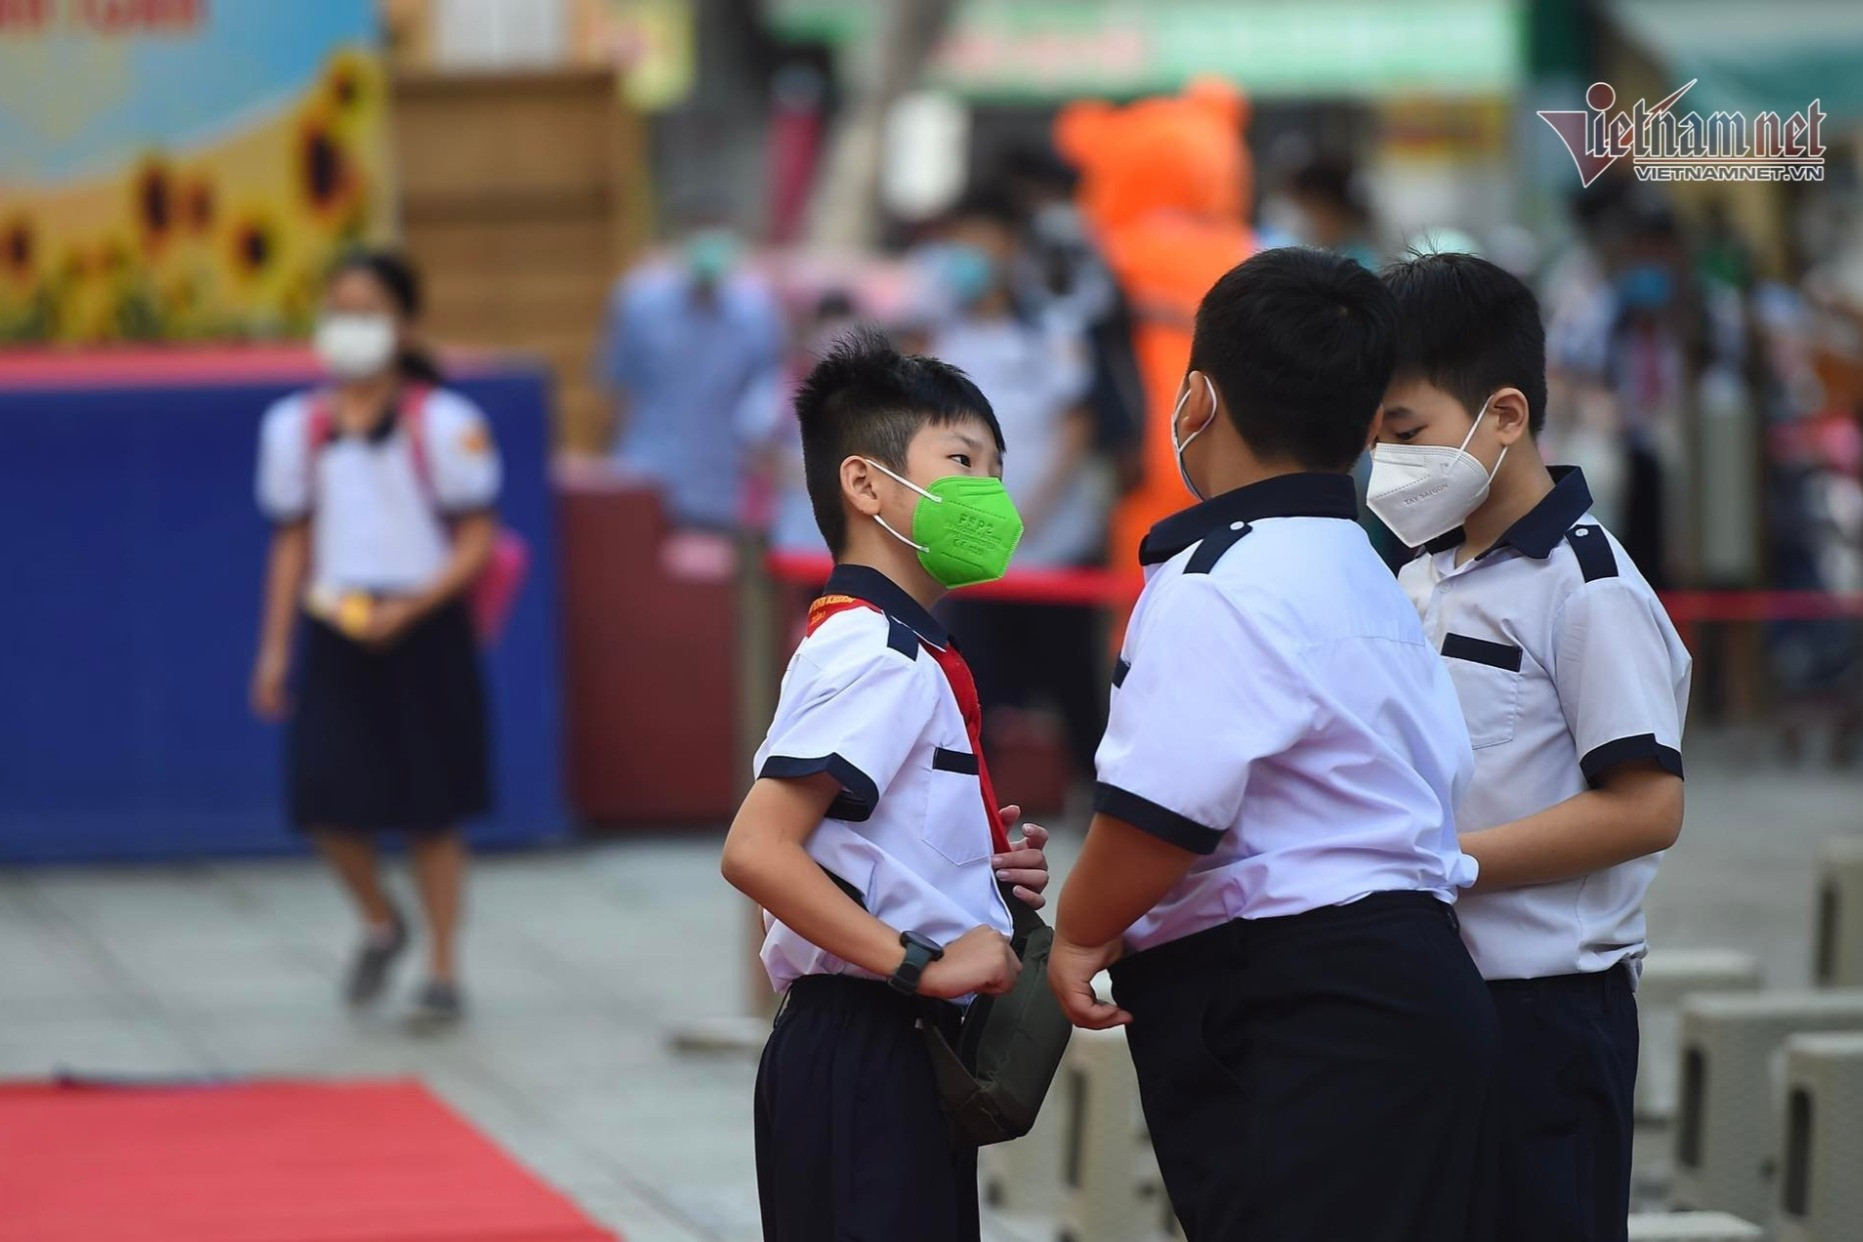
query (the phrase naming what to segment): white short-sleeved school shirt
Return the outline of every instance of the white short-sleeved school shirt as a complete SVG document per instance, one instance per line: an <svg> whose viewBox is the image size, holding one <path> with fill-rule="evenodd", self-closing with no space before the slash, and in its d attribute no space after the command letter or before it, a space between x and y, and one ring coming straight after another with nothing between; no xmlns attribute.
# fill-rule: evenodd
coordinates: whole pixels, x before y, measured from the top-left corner
<svg viewBox="0 0 1863 1242"><path fill-rule="evenodd" d="M450 553L447 519L494 505L501 483L501 463L484 414L464 396L442 388L426 392L420 415L426 477L418 467L403 413L397 411L367 436L330 436L312 456L312 406L318 394L296 393L275 403L263 418L257 477L257 500L263 512L278 523L312 520L311 586L316 589L390 594L418 590L443 570Z"/></svg>
<svg viewBox="0 0 1863 1242"><path fill-rule="evenodd" d="M992 866L995 841L974 735L939 659L949 657L951 638L940 624L901 588L871 567L841 566L832 573L823 597L828 614L799 645L786 670L773 723L755 758L755 773L762 778L794 778L827 772L842 791L805 845L813 860L860 895L866 908L885 924L944 944L983 924L1009 935L1013 926ZM808 974L869 974L815 946L767 913L762 959L777 992Z"/></svg>
<svg viewBox="0 0 1863 1242"><path fill-rule="evenodd" d="M1273 478L1202 503L1155 526L1140 548L1148 575L1116 666L1108 727L1098 754L1095 808L1200 855L1187 876L1127 933L1128 947L1141 951L1235 919L1289 916L1387 891L1423 891L1449 903L1475 877L1475 864L1458 849L1452 808L1473 767L1469 744L1453 688L1408 602L1358 524L1354 483L1345 475L1303 474Z"/></svg>
<svg viewBox="0 0 1863 1242"><path fill-rule="evenodd" d="M1422 617L1425 633L1450 670L1475 749L1475 777L1457 812L1461 832L1481 831L1543 811L1588 789L1619 764L1645 761L1682 776L1681 748L1692 662L1655 593L1614 538L1591 515L1591 496L1581 471L1556 467L1554 489L1486 552L1457 567L1460 530L1437 541L1401 570L1400 580ZM1622 961L1639 962L1646 948L1642 900L1661 856L1649 856L1576 879L1516 889L1468 894L1459 908L1463 937L1486 979L1524 979L1603 971Z"/></svg>

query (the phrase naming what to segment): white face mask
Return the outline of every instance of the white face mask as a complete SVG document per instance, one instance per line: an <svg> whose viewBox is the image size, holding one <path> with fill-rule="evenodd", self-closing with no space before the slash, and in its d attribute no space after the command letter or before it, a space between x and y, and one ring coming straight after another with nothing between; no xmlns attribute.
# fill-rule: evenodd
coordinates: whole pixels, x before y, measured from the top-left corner
<svg viewBox="0 0 1863 1242"><path fill-rule="evenodd" d="M385 314L356 314L332 313L322 317L317 324L314 340L315 352L327 372L337 380L353 380L367 378L386 370L393 360L396 347L396 332L393 318Z"/></svg>
<svg viewBox="0 0 1863 1242"><path fill-rule="evenodd" d="M1378 443L1371 449L1372 465L1367 491L1367 506L1406 546L1419 547L1455 529L1487 498L1493 477L1506 457L1505 447L1491 472L1466 450L1489 405L1486 401L1460 447Z"/></svg>
<svg viewBox="0 0 1863 1242"><path fill-rule="evenodd" d="M1210 397L1212 412L1211 419L1188 437L1180 442L1178 438L1178 419L1190 394L1188 387L1174 407L1170 428L1175 457L1181 480L1187 490L1199 503L1207 499L1192 480L1184 461L1184 452L1192 442L1209 428L1217 415L1217 401L1213 382L1207 373L1203 377Z"/></svg>

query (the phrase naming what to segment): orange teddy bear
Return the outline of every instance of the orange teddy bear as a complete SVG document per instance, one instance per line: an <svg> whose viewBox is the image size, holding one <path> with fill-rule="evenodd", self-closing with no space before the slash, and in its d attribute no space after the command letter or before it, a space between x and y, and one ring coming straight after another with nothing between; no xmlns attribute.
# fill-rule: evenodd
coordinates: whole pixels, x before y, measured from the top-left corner
<svg viewBox="0 0 1863 1242"><path fill-rule="evenodd" d="M1152 524L1192 502L1182 485L1173 455L1169 423L1178 390L1188 365L1195 311L1213 282L1257 249L1255 234L1244 219L1250 196L1251 162L1242 137L1248 111L1244 97L1225 82L1194 82L1181 96L1144 99L1119 108L1096 100L1067 105L1055 122L1055 147L1080 171L1078 201L1129 304L1133 321L1134 347L1145 390L1144 474L1140 485L1121 502L1112 524L1111 565L1135 570L1139 543Z"/></svg>

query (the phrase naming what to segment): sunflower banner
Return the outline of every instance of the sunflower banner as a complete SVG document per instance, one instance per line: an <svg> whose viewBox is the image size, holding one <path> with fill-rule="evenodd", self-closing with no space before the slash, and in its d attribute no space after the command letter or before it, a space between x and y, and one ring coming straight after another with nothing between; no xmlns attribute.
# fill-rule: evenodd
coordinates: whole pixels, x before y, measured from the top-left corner
<svg viewBox="0 0 1863 1242"><path fill-rule="evenodd" d="M387 158L388 89L372 0L0 0L0 343L250 339L299 335L310 326L324 271L342 247L386 235L392 220Z"/></svg>

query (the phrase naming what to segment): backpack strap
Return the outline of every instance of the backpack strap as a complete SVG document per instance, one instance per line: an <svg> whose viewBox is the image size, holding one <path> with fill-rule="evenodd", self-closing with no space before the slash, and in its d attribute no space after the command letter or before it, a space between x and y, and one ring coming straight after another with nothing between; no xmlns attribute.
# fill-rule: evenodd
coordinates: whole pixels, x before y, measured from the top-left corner
<svg viewBox="0 0 1863 1242"><path fill-rule="evenodd" d="M401 389L398 399L397 416L408 439L411 462L418 482L431 507L438 511L439 507L427 445L425 414L427 403L434 389L425 385L408 385ZM311 392L306 422L305 461L307 495L315 504L316 458L335 436L335 426L332 395L329 390L322 389Z"/></svg>
<svg viewBox="0 0 1863 1242"><path fill-rule="evenodd" d="M334 417L329 390L318 389L310 392L305 423L305 434L303 463L307 512L316 507L317 458L334 436Z"/></svg>
<svg viewBox="0 0 1863 1242"><path fill-rule="evenodd" d="M426 407L433 388L423 385L410 385L402 388L398 409L404 432L408 437L411 461L417 478L432 507L439 510L437 493L435 489L426 433Z"/></svg>
<svg viewBox="0 0 1863 1242"><path fill-rule="evenodd" d="M333 414L330 395L327 391L320 390L312 393L309 398L309 406L306 421L306 440L308 456L313 457L325 447L333 435Z"/></svg>

